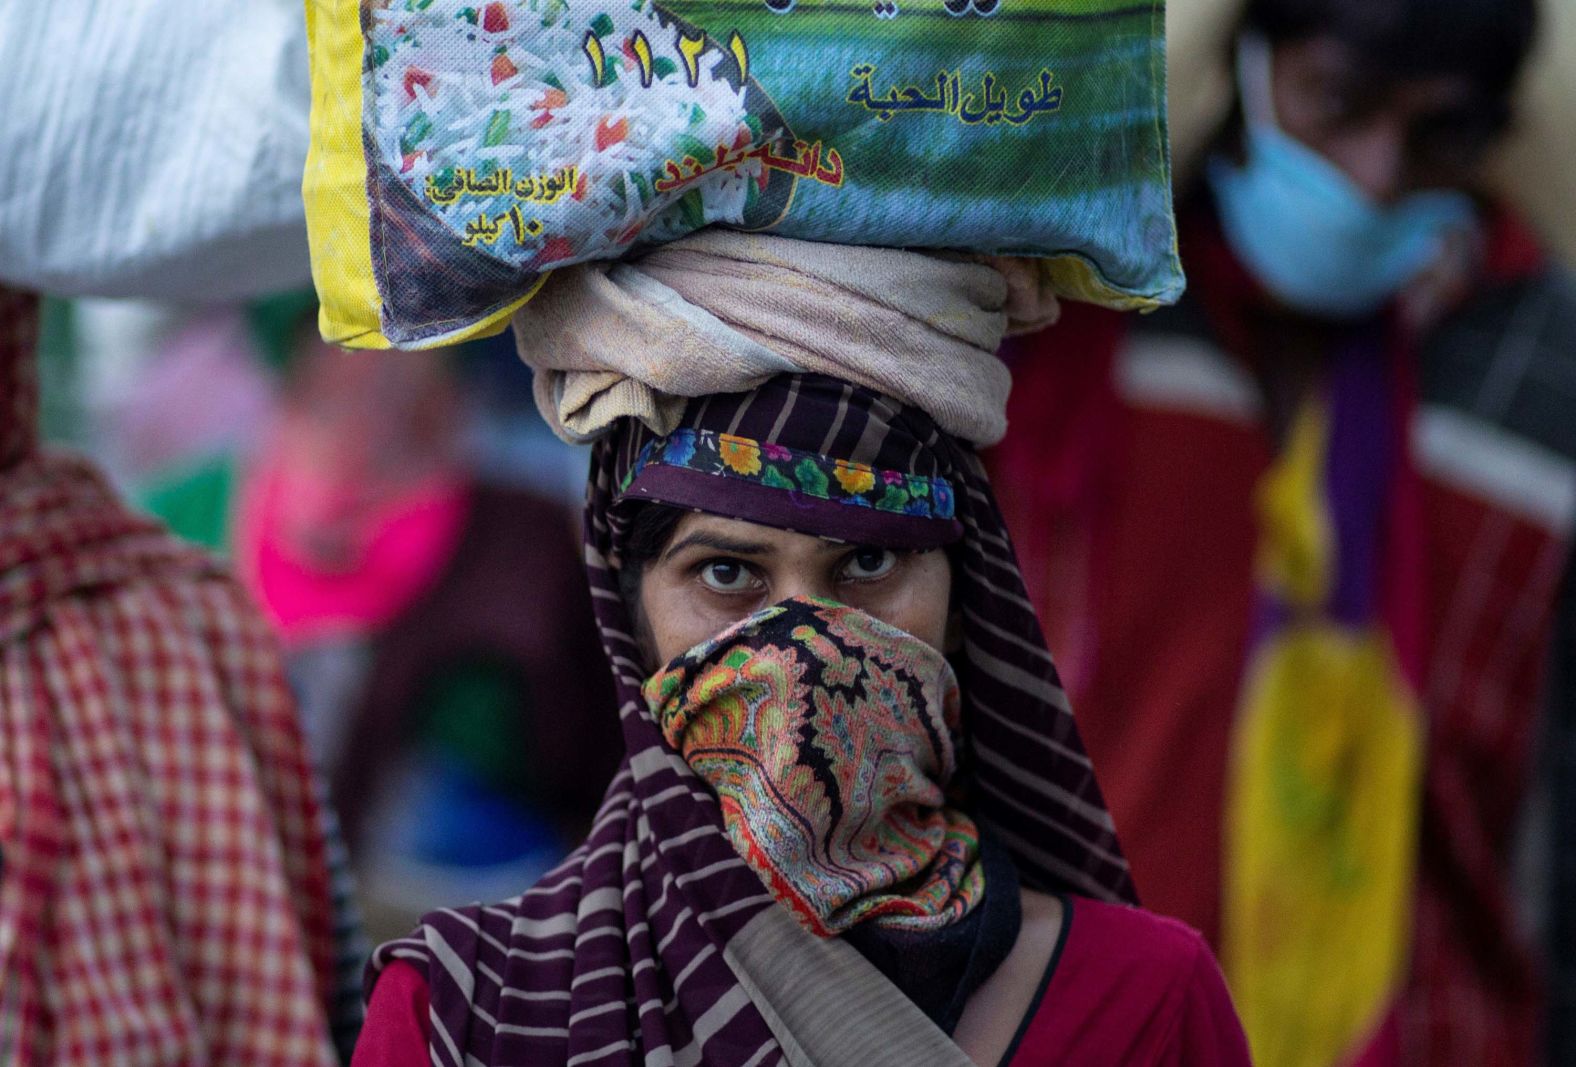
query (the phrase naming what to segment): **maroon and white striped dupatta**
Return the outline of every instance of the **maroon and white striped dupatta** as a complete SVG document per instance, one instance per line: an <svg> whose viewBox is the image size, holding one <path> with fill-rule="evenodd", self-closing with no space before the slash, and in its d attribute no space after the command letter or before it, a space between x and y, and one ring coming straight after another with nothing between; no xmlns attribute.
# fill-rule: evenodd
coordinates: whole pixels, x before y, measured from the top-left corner
<svg viewBox="0 0 1576 1067"><path fill-rule="evenodd" d="M678 432L660 441L629 419L594 448L586 511L586 555L601 632L618 686L627 753L586 842L537 886L504 903L433 912L410 937L380 947L369 968L369 985L388 962L406 959L423 971L431 990L432 1062L449 1067L514 1064L700 1064L735 1067L815 1060L791 1013L775 1008L767 985L789 975L818 973L779 925L763 980L760 930L782 910L726 838L716 797L665 742L640 693L644 672L616 577L632 501L655 500L823 536L868 543L957 543L954 557L965 628L965 651L956 658L964 702L966 807L1007 847L1026 886L1119 901L1134 899L1128 869L1031 606L986 476L972 449L942 434L925 414L832 378L781 376L755 391L692 401ZM852 1025L835 1034L840 1061L861 1055L882 1028L872 1023L863 1035ZM738 463L707 468L679 434L699 442L725 441ZM885 485L933 487L925 501L883 495ZM807 462L801 481L789 487L780 474ZM894 991L872 968L862 981ZM916 1010L917 1028L945 1040ZM826 1015L816 1029L838 1031L839 1020Z"/></svg>

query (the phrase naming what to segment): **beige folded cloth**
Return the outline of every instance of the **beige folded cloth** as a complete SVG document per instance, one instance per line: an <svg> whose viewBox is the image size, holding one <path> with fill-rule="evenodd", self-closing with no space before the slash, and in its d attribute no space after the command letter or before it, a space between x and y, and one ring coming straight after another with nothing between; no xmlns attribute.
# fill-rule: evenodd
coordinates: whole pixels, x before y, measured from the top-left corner
<svg viewBox="0 0 1576 1067"><path fill-rule="evenodd" d="M1003 437L1010 374L994 353L1011 325L1029 329L1053 321L1057 308L1038 264L1028 261L943 257L901 250L827 244L721 230L705 230L628 262L583 265L557 272L513 321L520 355L536 371L536 400L555 432L572 443L592 440L622 416L638 417L659 434L673 430L689 397L750 390L782 372L822 373L867 386L928 412L946 432L983 446Z"/></svg>

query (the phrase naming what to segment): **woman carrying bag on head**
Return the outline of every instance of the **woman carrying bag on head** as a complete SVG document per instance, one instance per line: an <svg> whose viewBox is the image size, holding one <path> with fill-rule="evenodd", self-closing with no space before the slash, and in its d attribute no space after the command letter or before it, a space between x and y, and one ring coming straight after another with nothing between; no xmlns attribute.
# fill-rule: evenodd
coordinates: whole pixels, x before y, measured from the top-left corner
<svg viewBox="0 0 1576 1067"><path fill-rule="evenodd" d="M566 271L533 304L522 344L547 415L567 436L596 436L586 511L586 557L602 635L620 695L626 757L586 843L535 887L503 904L433 912L410 937L381 947L369 970L372 1004L357 1067L427 1064L1245 1064L1242 1033L1212 957L1193 931L1133 907L1135 891L973 445L1000 436L1007 378L992 354L1010 315L1038 294L988 266L881 249L835 249L777 238L704 233L627 265Z"/></svg>

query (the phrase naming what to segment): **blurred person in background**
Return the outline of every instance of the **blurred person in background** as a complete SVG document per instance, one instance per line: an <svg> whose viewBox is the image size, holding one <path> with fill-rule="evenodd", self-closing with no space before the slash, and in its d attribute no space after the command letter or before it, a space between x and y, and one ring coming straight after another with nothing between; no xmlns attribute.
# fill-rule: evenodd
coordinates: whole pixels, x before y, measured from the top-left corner
<svg viewBox="0 0 1576 1067"><path fill-rule="evenodd" d="M229 302L307 282L309 271L300 193L309 97L302 9L288 0L84 2L64 21L32 4L0 4L0 364L0 1063L10 1067L307 1067L347 1058L362 1016L356 986L361 964L336 829L321 798L272 632L218 562L128 507L95 465L38 447L37 303L32 294ZM197 394L174 417L202 423L215 399Z"/></svg>
<svg viewBox="0 0 1576 1067"><path fill-rule="evenodd" d="M0 287L0 1063L11 1065L327 1065L348 1054L361 1016L354 985L359 967L332 825L320 798L271 633L218 563L127 508L86 460L39 451L37 440L36 300Z"/></svg>
<svg viewBox="0 0 1576 1067"><path fill-rule="evenodd" d="M1252 0L1237 42L1238 113L1178 214L1191 292L1180 306L1137 321L1072 306L1057 326L1017 345L1011 433L993 457L1005 511L1147 905L1202 929L1220 953L1258 1062L1265 1065L1522 1065L1569 1055L1570 990L1553 989L1530 902L1558 901L1544 862L1516 871L1539 798L1538 738L1572 719L1570 685L1549 702L1548 663L1571 661L1573 599L1564 578L1576 501L1576 296L1520 222L1477 192L1484 162L1512 121L1510 96L1535 35L1533 0ZM1559 938L1572 920L1556 911L1547 928Z"/></svg>
<svg viewBox="0 0 1576 1067"><path fill-rule="evenodd" d="M309 734L331 777L374 929L401 933L435 899L505 895L555 865L586 826L617 764L620 745L612 694L582 574L572 512L558 501L484 475L464 435L473 413L456 352L346 354L319 341L305 316L298 322L277 421L241 476L234 513L237 568L283 637ZM511 350L505 357L519 379L527 379Z"/></svg>
<svg viewBox="0 0 1576 1067"><path fill-rule="evenodd" d="M176 534L228 556L233 548L235 500L241 474L273 420L278 404L278 381L287 362L296 323L316 305L315 294L291 290L241 304L194 308L144 304L174 316L168 334L147 354L133 377L119 384L95 421L96 452L122 471L137 503L166 523ZM77 302L78 334L83 336L78 358L85 365L94 346L105 353L127 347L123 333L106 336L92 309L85 315ZM202 412L188 414L192 396L203 396Z"/></svg>

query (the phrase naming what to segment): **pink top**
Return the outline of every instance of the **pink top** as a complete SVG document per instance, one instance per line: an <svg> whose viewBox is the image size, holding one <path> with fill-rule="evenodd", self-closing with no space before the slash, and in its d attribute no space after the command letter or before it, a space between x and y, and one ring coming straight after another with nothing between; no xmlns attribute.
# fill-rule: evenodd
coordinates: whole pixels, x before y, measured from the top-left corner
<svg viewBox="0 0 1576 1067"><path fill-rule="evenodd" d="M1186 924L1139 909L1064 896L1065 912L1062 940L1047 969L1046 979L1001 1067L1150 1067L1210 1066L1245 1067L1251 1063L1246 1040L1217 963L1201 936Z"/></svg>
<svg viewBox="0 0 1576 1067"><path fill-rule="evenodd" d="M1251 1063L1244 1036L1217 964L1199 934L1184 924L1138 909L1067 897L1062 935L1031 1009L1000 1067L1191 1067L1246 1067ZM420 972L409 963L395 962L384 970L377 983L351 1067L428 1067L428 988Z"/></svg>

